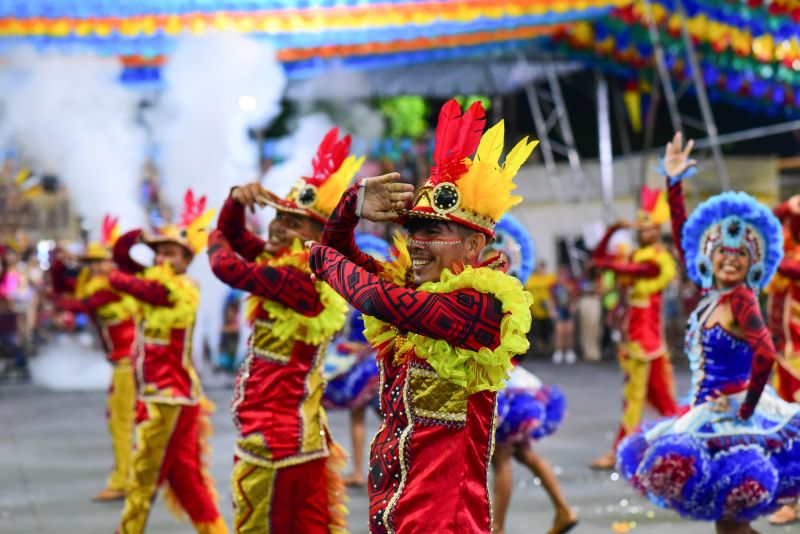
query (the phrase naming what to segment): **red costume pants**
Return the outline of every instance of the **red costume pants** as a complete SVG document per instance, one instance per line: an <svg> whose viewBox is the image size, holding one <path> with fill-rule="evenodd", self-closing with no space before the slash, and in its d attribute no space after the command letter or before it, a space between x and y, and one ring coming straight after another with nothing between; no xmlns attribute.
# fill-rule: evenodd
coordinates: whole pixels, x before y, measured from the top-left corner
<svg viewBox="0 0 800 534"><path fill-rule="evenodd" d="M652 407L662 416L672 416L678 414L678 408L674 398L674 382L673 369L667 353L652 360L642 360L634 358L624 353L620 353L619 358L620 365L624 375L623 400L623 405L620 428L614 444L615 449L621 440L638 427L642 421L645 402L649 402Z"/></svg>
<svg viewBox="0 0 800 534"><path fill-rule="evenodd" d="M166 480L183 510L187 513L198 532L202 534L227 534L227 529L217 509L212 481L204 474L201 455L200 405L189 406L150 402L139 402L137 408L137 420L135 432L135 448L133 453L130 484L118 532L124 534L144 532L151 505L161 484Z"/></svg>
<svg viewBox="0 0 800 534"><path fill-rule="evenodd" d="M237 534L327 534L331 532L346 532L346 527L333 518L330 509L328 472L326 466L328 459L324 458L299 464L280 468L256 465L237 458L232 475L232 485L234 505L234 529Z"/></svg>

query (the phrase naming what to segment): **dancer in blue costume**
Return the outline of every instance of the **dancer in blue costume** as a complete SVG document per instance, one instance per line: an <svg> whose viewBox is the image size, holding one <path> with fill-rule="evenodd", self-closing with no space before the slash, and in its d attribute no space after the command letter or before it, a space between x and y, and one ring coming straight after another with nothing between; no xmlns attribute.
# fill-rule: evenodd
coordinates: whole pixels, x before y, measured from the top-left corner
<svg viewBox="0 0 800 534"><path fill-rule="evenodd" d="M683 416L666 419L627 438L618 449L617 461L622 475L653 502L694 520L714 521L718 534L749 534L751 521L796 498L800 487L800 406L784 402L765 386L776 352L760 312L756 294L773 276L783 255L781 225L768 209L743 192L724 192L705 201L686 219L681 180L694 172L695 161L690 159L691 140L684 149L680 133L676 135L666 150L661 170L667 175L674 236L690 278L704 289L704 296L690 317L684 345L692 368L692 403L689 411Z"/></svg>
<svg viewBox="0 0 800 534"><path fill-rule="evenodd" d="M363 463L365 440L365 415L367 407L376 403L380 382L379 372L375 358L376 352L363 336L364 325L361 313L352 309L345 331L330 343L325 360L323 373L327 381L323 402L326 409L349 409L350 413L352 447L351 456L354 471L343 480L349 486L361 487L365 485L365 471ZM376 236L368 234L356 234L356 242L360 250L382 261L389 259L390 247L386 241Z"/></svg>
<svg viewBox="0 0 800 534"><path fill-rule="evenodd" d="M566 406L564 395L557 386L544 386L540 379L515 363L505 387L497 395L497 415L493 466L495 474L493 508L495 534L504 533L504 523L513 488L511 459L515 458L529 469L540 479L554 506L556 516L549 534L560 534L570 531L577 523L577 517L568 504L562 493L556 476L548 462L536 453L531 446L532 442L554 433L561 424ZM505 215L495 226L495 241L486 253L502 252L508 263L508 272L524 281L530 277L535 265L535 251L533 239L525 227L510 215Z"/></svg>

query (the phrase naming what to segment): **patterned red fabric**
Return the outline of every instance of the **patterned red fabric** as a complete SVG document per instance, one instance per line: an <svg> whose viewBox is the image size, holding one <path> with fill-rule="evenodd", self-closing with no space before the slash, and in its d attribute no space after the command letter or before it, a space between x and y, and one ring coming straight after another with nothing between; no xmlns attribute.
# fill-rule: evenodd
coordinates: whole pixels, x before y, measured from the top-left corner
<svg viewBox="0 0 800 534"><path fill-rule="evenodd" d="M358 185L353 185L345 191L324 229L321 244L331 246L357 265L373 273L379 273L381 269L379 262L371 256L360 251L356 244L354 230L359 220L355 214L358 194Z"/></svg>
<svg viewBox="0 0 800 534"><path fill-rule="evenodd" d="M311 252L310 264L313 271L319 279L325 281L357 309L363 313L388 323L405 332L412 332L436 339L442 339L454 346L476 351L483 347L495 348L499 344L500 330L499 326L503 316L500 302L491 295L471 289L465 289L448 293L429 293L397 286L356 265L330 247L323 245L314 245Z"/></svg>
<svg viewBox="0 0 800 534"><path fill-rule="evenodd" d="M770 373L774 360L775 349L768 330L764 323L756 296L753 291L741 284L722 298L720 302L728 301L735 319L742 329L745 337L753 352L752 368L748 383L746 397L739 410L739 416L746 419L751 416L759 400Z"/></svg>
<svg viewBox="0 0 800 534"><path fill-rule="evenodd" d="M322 305L315 287L308 274L293 267L273 267L264 262L251 262L238 255L220 230L213 230L209 236L208 246L211 269L219 279L230 286L270 300L274 300L305 315L316 316L322 311Z"/></svg>
<svg viewBox="0 0 800 534"><path fill-rule="evenodd" d="M245 224L245 208L238 202L229 196L223 205L218 220L217 229L221 231L227 239L233 249L238 254L249 261L253 261L264 251L265 245L265 241L249 230L247 228Z"/></svg>
<svg viewBox="0 0 800 534"><path fill-rule="evenodd" d="M380 403L383 424L372 442L368 488L370 500L370 531L375 533L452 532L490 532L491 522L487 483L490 454L494 438L495 393L486 391L466 396L465 421L425 418L416 411L412 383L415 375L436 376L432 368L413 353L403 363L395 362L394 344L390 342L380 348L377 359L381 375ZM500 322L503 316L500 303L492 296L468 289L447 293L428 293L397 286L378 277L379 264L358 251L352 236L357 219L354 215L355 188L350 188L345 194L325 229L322 245L312 247L310 263L313 272L362 312L391 324L401 332L413 332L445 341L454 346L477 350L482 347L494 348L499 344Z"/></svg>

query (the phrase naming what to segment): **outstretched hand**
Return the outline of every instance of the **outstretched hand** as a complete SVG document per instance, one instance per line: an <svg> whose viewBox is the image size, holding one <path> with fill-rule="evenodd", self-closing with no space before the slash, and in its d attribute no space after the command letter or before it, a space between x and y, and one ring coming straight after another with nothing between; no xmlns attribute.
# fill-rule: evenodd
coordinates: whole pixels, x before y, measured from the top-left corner
<svg viewBox="0 0 800 534"><path fill-rule="evenodd" d="M788 199L787 203L790 211L792 215L800 215L800 195L794 195Z"/></svg>
<svg viewBox="0 0 800 534"><path fill-rule="evenodd" d="M414 185L398 182L400 178L400 173L390 173L385 175L366 179L361 213L361 217L374 222L395 221L399 216L399 212L412 204L414 196Z"/></svg>
<svg viewBox="0 0 800 534"><path fill-rule="evenodd" d="M263 207L267 206L266 199L268 196L268 192L259 182L253 182L248 184L236 187L231 191L231 196L246 208L248 208L254 213L256 205Z"/></svg>
<svg viewBox="0 0 800 534"><path fill-rule="evenodd" d="M697 162L689 157L694 145L694 141L690 140L683 147L683 137L680 132L676 132L671 142L667 144L664 156L664 167L668 176L674 178L680 176L690 168L696 166Z"/></svg>

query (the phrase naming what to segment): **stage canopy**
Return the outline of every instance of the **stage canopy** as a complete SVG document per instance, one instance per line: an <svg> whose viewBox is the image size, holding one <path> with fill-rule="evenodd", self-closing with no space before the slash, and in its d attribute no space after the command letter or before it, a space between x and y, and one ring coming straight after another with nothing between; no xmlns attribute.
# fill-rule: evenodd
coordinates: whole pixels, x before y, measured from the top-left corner
<svg viewBox="0 0 800 534"><path fill-rule="evenodd" d="M333 69L357 70L400 69L410 65L481 60L485 63L526 55L532 59L547 53L613 72L642 88L653 81L653 41L643 0L637 0L172 0L0 0L0 54L24 43L40 50L69 51L91 49L101 54L119 56L126 68L122 79L130 84L158 83L160 69L181 34L233 31L273 42L289 77L295 80L318 77ZM725 99L755 110L794 115L800 112L800 2L796 0L681 0L687 14L683 23L690 33L700 57L701 73L712 98ZM685 60L685 47L681 37L682 22L674 0L651 0L653 25L660 30L668 67L677 82L695 77ZM399 85L392 85L392 92L414 92L415 84ZM421 81L420 75L408 76L412 80Z"/></svg>
<svg viewBox="0 0 800 534"><path fill-rule="evenodd" d="M686 12L685 25L698 52L702 77L708 87L711 97L730 101L755 111L761 109L773 114L799 115L800 111L800 1L794 0L681 0ZM652 78L653 44L645 2L635 1L611 11L609 15L597 20L576 23L554 37L560 51L589 65L594 65L617 73L632 80L648 81ZM685 60L685 47L681 36L682 26L674 0L653 0L651 14L663 44L667 66L676 80L686 80L695 75Z"/></svg>
<svg viewBox="0 0 800 534"><path fill-rule="evenodd" d="M471 0L451 1L429 0L396 1L390 0L175 0L170 2L150 0L0 0L0 48L5 49L24 43L43 50L54 49L65 51L89 48L102 54L120 56L127 68L125 82L157 81L158 70L182 33L202 34L215 31L234 31L273 41L289 76L295 78L316 76L332 65L347 69L367 69L465 58L495 56L521 49L531 49L576 21L589 20L608 14L613 7L626 5L627 0Z"/></svg>

